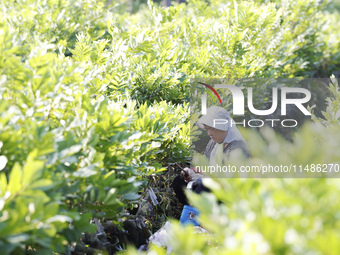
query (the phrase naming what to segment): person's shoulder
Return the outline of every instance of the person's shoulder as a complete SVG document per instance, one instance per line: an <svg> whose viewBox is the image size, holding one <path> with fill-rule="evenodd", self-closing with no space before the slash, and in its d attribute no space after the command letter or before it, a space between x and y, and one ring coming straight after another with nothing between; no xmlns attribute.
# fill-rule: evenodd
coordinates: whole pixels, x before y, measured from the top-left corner
<svg viewBox="0 0 340 255"><path fill-rule="evenodd" d="M249 152L248 147L245 141L241 140L237 140L230 142L224 150L224 152L228 153L229 152L236 149L242 149L243 152L246 157L250 157L250 156Z"/></svg>
<svg viewBox="0 0 340 255"><path fill-rule="evenodd" d="M241 140L235 140L231 142L230 142L227 147L227 148L230 147L229 149L239 147L247 147L247 145L245 141Z"/></svg>

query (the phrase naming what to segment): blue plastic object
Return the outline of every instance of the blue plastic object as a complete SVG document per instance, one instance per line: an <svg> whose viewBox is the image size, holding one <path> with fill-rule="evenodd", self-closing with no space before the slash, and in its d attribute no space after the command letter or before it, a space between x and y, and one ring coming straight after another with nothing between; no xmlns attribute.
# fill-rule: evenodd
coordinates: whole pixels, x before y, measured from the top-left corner
<svg viewBox="0 0 340 255"><path fill-rule="evenodd" d="M200 213L198 209L195 208L188 205L185 205L183 208L181 216L179 222L184 225L186 225L190 224L195 226L199 226L199 224L197 221L197 217L198 217Z"/></svg>

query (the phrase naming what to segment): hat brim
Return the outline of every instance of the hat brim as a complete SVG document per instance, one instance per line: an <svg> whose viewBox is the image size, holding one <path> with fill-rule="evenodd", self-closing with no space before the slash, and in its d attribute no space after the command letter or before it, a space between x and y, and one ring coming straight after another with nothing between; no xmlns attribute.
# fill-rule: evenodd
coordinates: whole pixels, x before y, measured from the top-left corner
<svg viewBox="0 0 340 255"><path fill-rule="evenodd" d="M223 131L227 131L228 130L228 126L227 124L217 123L216 125L216 121L214 122L215 119L214 115L210 114L206 114L208 115L203 115L197 122L197 126L202 129L204 129L204 125L206 125L213 128ZM229 121L227 118L226 121Z"/></svg>

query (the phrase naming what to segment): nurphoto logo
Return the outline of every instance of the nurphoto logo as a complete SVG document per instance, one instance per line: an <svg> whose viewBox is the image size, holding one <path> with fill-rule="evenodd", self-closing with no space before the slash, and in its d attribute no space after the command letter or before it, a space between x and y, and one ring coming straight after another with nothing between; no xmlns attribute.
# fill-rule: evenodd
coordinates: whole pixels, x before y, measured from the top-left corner
<svg viewBox="0 0 340 255"><path fill-rule="evenodd" d="M216 89L226 89L230 91L232 95L233 115L238 116L245 116L245 97L242 89L246 89L247 95L247 107L252 114L259 116L267 116L273 114L277 109L280 106L281 111L280 116L287 116L287 105L294 105L306 116L311 116L311 114L303 104L308 103L311 98L311 94L308 89L291 87L272 88L272 103L270 109L255 109L253 101L253 88L249 87L238 87L234 85L221 84L217 84L213 87L205 83L200 82L198 83L205 86L213 92L217 97L222 107L222 101L220 96ZM244 119L240 122L234 122L228 123L228 120L220 119L214 119L214 126L224 124L232 126L233 125L240 125L252 127L262 127L266 124L274 127L275 123L280 122L282 127L296 127L298 123L297 119L277 119L270 118L266 119L251 119L247 121ZM201 111L202 115L207 115L207 91L201 95ZM301 94L305 96L302 98L288 98L288 94ZM279 105L278 93L279 89L280 89L281 100Z"/></svg>

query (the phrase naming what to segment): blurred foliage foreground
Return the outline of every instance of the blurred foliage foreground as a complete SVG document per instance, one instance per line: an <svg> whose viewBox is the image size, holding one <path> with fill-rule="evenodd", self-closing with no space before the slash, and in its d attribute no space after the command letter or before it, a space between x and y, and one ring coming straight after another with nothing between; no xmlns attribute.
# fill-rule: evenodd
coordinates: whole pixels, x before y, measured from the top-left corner
<svg viewBox="0 0 340 255"><path fill-rule="evenodd" d="M254 2L193 1L163 9L149 1L149 8L132 15L123 12L118 1L108 5L103 1L86 0L34 1L5 0L0 3L1 14L0 19L0 254L68 254L101 253L112 254L125 247L124 235L131 219L149 235L160 227L169 217L179 218L180 206L174 199L170 187L171 179L179 172L174 163L179 162L183 166L190 162L190 129L188 99L189 78L198 77L259 77L328 76L339 67L339 15L323 9L326 4L318 1L302 1L270 3ZM190 228L184 229L175 222L173 232L169 233L173 254L338 254L340 250L339 241L339 185L336 179L212 179L204 181L214 192L197 197L191 194L191 203L202 211L201 224L210 231L211 235L195 235ZM338 162L339 118L340 101L339 90L335 80L330 88L333 93L323 119L313 118L323 126L306 126L300 130L292 144L269 131L259 135L243 131L255 160L279 162L308 163ZM150 207L145 201L153 196L152 186L160 203ZM163 248L151 246L148 254L166 254ZM133 249L128 249L129 254L138 253ZM122 233L122 238L115 236L115 232ZM149 217L144 211L154 213ZM284 149L283 155L276 152Z"/></svg>

